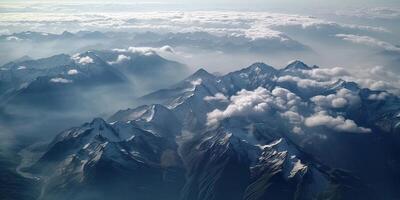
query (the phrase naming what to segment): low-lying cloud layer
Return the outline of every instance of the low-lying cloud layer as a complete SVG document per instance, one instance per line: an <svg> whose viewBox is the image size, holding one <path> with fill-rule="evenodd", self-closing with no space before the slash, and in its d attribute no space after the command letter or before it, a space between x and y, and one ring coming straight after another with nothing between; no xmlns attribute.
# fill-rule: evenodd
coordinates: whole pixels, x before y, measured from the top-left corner
<svg viewBox="0 0 400 200"><path fill-rule="evenodd" d="M398 47L394 45L389 43L372 37L366 36L355 35L349 34L336 34L336 37L343 39L343 40L351 42L357 44L365 45L377 48L381 48L381 49L389 51L393 51L400 52L400 47Z"/></svg>
<svg viewBox="0 0 400 200"><path fill-rule="evenodd" d="M203 31L219 35L243 36L254 39L259 38L274 38L284 41L289 39L287 35L280 31L279 28L284 27L297 27L303 29L307 29L330 28L338 31L343 30L347 32L347 30L380 32L387 32L387 29L377 26L369 26L338 23L317 18L305 15L285 14L266 12L246 12L224 11L169 11L165 12L142 12L110 13L79 13L75 14L67 13L4 13L0 16L0 28L3 32L21 30L27 30L60 33L66 29L71 31L84 30L108 30L131 31L184 32Z"/></svg>
<svg viewBox="0 0 400 200"><path fill-rule="evenodd" d="M359 95L347 89L344 89L344 88L339 90L336 94L331 94L326 96L320 95L315 96L311 98L311 102L312 101L317 105L322 107L335 108L342 108L356 104L358 104L360 101Z"/></svg>
<svg viewBox="0 0 400 200"><path fill-rule="evenodd" d="M366 8L360 8L352 10L347 10L337 11L336 14L340 16L345 16L362 18L375 19L392 19L390 20L396 19L400 19L400 8L386 7L378 7L370 8L372 7Z"/></svg>
<svg viewBox="0 0 400 200"><path fill-rule="evenodd" d="M352 132L359 133L366 133L371 132L371 130L366 128L357 126L357 125L353 120L345 119L344 117L340 116L335 117L328 115L325 111L321 111L305 119L305 125L309 127L313 127L324 126L332 129L336 131Z"/></svg>
<svg viewBox="0 0 400 200"><path fill-rule="evenodd" d="M325 96L319 95L310 99L317 107L316 112L306 117L303 113L299 115L299 108L303 107L307 104L301 100L298 96L286 89L277 87L271 91L261 87L252 91L242 90L229 98L228 106L224 110L216 109L207 115L208 126L214 126L218 124L224 119L234 117L259 117L259 119L274 116L274 113L278 113L280 117L288 121L293 127L291 132L298 133L304 133L303 127L315 128L316 127L325 127L334 131L354 133L370 133L370 129L359 126L352 120L339 115L335 116L330 115L325 109L330 109L343 108L347 106L356 105L360 105L360 100L358 95L346 89L341 89L335 94ZM206 97L206 101L217 100L227 101L227 97L219 93L213 97ZM379 98L378 96L373 98Z"/></svg>

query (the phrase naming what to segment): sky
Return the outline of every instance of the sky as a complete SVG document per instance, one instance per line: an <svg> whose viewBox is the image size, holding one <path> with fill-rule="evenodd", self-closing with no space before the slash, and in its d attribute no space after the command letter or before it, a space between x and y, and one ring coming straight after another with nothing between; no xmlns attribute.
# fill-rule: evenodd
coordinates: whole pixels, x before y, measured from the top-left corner
<svg viewBox="0 0 400 200"><path fill-rule="evenodd" d="M240 9L249 10L275 10L275 9L292 11L302 9L314 9L318 8L323 9L344 9L350 7L366 7L389 6L399 6L400 2L397 0L338 0L334 1L318 0L253 0L249 1L235 0L162 0L142 0L138 1L126 0L119 0L118 4L145 4L154 6L159 5L164 5L165 8L168 8L167 4L172 5L176 8L179 7L185 9L235 9L242 10ZM78 3L107 4L111 3L115 5L116 1L104 0L87 0L83 1L71 0L64 0L60 1L52 0L35 0L33 1L28 1L29 4L36 3L55 4ZM17 0L12 1L8 0L1 0L0 4L27 4L27 1Z"/></svg>

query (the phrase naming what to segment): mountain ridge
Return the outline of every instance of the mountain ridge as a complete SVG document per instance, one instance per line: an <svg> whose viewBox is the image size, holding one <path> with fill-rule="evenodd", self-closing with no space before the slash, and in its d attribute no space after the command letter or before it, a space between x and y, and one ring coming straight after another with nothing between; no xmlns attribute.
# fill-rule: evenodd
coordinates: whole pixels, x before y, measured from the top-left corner
<svg viewBox="0 0 400 200"><path fill-rule="evenodd" d="M82 156L76 169L90 167L97 168L101 166L112 171L94 175L81 171L78 180L84 180L88 177L98 178L112 174L120 176L119 170L126 169L134 174L140 171L134 164L138 158L143 165L152 166L153 174L163 174L165 170L174 169L173 177L179 187L175 188L182 200L191 199L263 199L268 197L308 199L313 198L332 198L338 195L348 198L363 199L367 198L378 199L376 195L381 188L374 189L370 188L371 181L362 174L360 179L348 172L356 169L349 169L352 159L346 158L343 164L330 155L330 151L325 152L317 149L327 147L325 143L342 144L343 148L354 148L345 144L355 140L366 144L383 137L385 142L375 144L374 151L387 144L391 139L384 136L387 132L378 125L382 119L374 118L366 118L377 125L372 127L359 118L363 112L377 113L369 116L380 115L379 110L390 110L399 114L400 102L397 97L392 96L394 103L388 107L382 106L361 109L360 102L365 105L374 105L376 100L369 99L370 95L376 92L358 88L357 83L347 82L340 79L317 90L315 95L306 100L307 95L301 95L297 87L289 86L275 81L281 76L285 76L288 68L294 76L292 67L277 70L267 65L256 63L247 68L220 76L215 76L202 69L177 84L149 95L144 95L142 99L157 97L158 104L143 105L136 108L118 111L106 121L102 119L95 119L92 123L83 125L84 129L76 128L67 130L58 136L48 148L47 152L58 152L55 147L71 139L76 145L67 144L64 148L72 148L71 152L88 152L93 154L89 160ZM33 169L52 169L44 167L49 162L54 169L62 168L70 156L75 157L75 153L67 153L63 156L55 153L55 157L65 161L53 161L45 156L38 161ZM72 188L74 184L93 187L101 187L94 182L70 181L58 183ZM146 185L145 177L154 177L152 184L163 185L168 181L142 171L141 180ZM332 120L343 125L325 123L314 125L319 118ZM72 172L65 171L54 177L75 177ZM126 184L136 188L138 183L120 180L117 185ZM302 70L313 70L317 68L298 68L299 77L304 77ZM105 154L94 149L107 147L112 148ZM142 196L142 192L134 190L128 193L132 196ZM212 117L216 117L217 123L211 126L207 123ZM85 193L85 189L80 190L75 188L78 196ZM46 181L47 187L57 187L50 181ZM152 189L162 193L164 186ZM59 195L47 189L48 196ZM170 144L161 149L156 144ZM167 198L178 198L169 192ZM382 155L386 150L382 150L373 154ZM340 103L333 104L335 98L340 99ZM101 156L101 160L91 160L97 156ZM154 199L154 194L143 199ZM87 139L75 139L74 135ZM337 153L342 156L349 157L354 156ZM129 144L136 140L141 143ZM342 170L337 168L347 168L350 170ZM363 149L369 153L373 150ZM394 115L391 120L397 120Z"/></svg>

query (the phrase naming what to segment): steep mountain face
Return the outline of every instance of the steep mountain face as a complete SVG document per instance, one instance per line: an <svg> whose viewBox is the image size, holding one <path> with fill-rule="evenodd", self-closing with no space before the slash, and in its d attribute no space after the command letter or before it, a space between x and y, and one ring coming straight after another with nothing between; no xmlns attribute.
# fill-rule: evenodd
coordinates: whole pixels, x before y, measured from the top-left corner
<svg viewBox="0 0 400 200"><path fill-rule="evenodd" d="M115 68L119 70L135 84L141 86L142 90L146 91L153 91L171 85L189 74L188 68L183 64L165 59L157 54L154 50L148 49L141 49L129 48L126 50L120 49L116 49L112 51L96 51L94 52ZM153 81L155 77L158 81ZM153 77L150 80L149 77Z"/></svg>
<svg viewBox="0 0 400 200"><path fill-rule="evenodd" d="M181 161L177 153L177 144L172 140L168 140L143 129L134 121L109 124L101 119L96 119L89 123L85 124L81 127L68 130L59 135L49 146L48 150L30 170L49 175L45 180L47 184L44 186L45 194L42 199L107 199L111 198L120 199L128 199L135 197L142 199L156 199L160 198L175 199L179 198L179 191L184 182L184 169ZM50 176L47 172L51 172Z"/></svg>
<svg viewBox="0 0 400 200"><path fill-rule="evenodd" d="M270 144L263 147L263 152L256 165L252 170L252 183L247 189L245 195L245 199L263 199L267 198L282 199L364 199L368 198L373 199L377 198L367 187L356 178L352 177L349 173L323 165L308 154L300 151L296 145L282 138L274 141Z"/></svg>
<svg viewBox="0 0 400 200"><path fill-rule="evenodd" d="M128 84L127 80L121 73L110 66L102 60L96 55L91 52L87 52L76 57L70 57L65 55L61 55L47 59L35 61L29 61L17 64L13 63L9 66L10 76L13 76L8 80L14 80L10 89L11 91L5 94L4 103L15 106L52 106L60 108L68 101L73 101L77 92L81 91L89 90L97 87ZM15 68L17 72L14 74ZM55 64L50 65L51 62ZM49 101L42 101L45 99ZM19 71L23 71L21 74ZM70 99L64 99L70 97Z"/></svg>
<svg viewBox="0 0 400 200"><path fill-rule="evenodd" d="M203 116L203 120L193 120L188 126L189 131L198 121L200 130L211 111L218 109L226 112L215 112L216 116L222 119L227 118L229 126L242 126L263 127L253 132L257 140L270 141L271 136L265 136L265 133L276 132L273 134L287 137L325 163L333 167L343 168L352 171L370 184L383 183L378 189L393 192L398 173L395 167L399 162L395 155L399 152L398 143L398 128L399 98L382 91L373 91L361 88L355 83L337 79L326 80L322 78L311 76L320 69L316 66L310 67L299 61L293 61L286 68L279 70L257 63L245 69L219 77L214 77L203 72L203 78L197 77L198 88L211 88L204 94L198 90L191 91L191 84L180 84L169 89L156 92L144 97L143 101L151 101L164 104L174 109L175 103L187 99L203 98L200 112L206 110L207 116L202 115L194 119L199 119ZM242 104L240 102L229 105L229 99L243 89L253 91L261 86L272 92L273 98L269 97L257 101L253 108L272 101L277 103L266 106L270 111L262 111L263 115L257 114L258 110L245 107L251 104L252 98L246 99L246 95L240 95L246 102ZM371 175L371 171L380 171L379 175ZM387 159L391 159L397 164L387 163ZM189 78L182 83L188 83L194 80ZM199 107L191 106L189 110L194 110ZM249 95L259 95L256 91ZM246 137L246 141L255 141ZM385 98L375 98L379 96L385 96ZM385 172L380 170L385 167ZM191 119L189 116L183 119ZM323 124L335 121L330 124Z"/></svg>
<svg viewBox="0 0 400 200"><path fill-rule="evenodd" d="M49 74L47 73L62 73L63 67L71 62L70 56L61 54L44 59L34 60L18 61L9 63L2 66L0 75L1 77L2 94L8 91L18 89L23 83L32 81L39 76L44 76ZM30 65L32 67L26 67Z"/></svg>
<svg viewBox="0 0 400 200"><path fill-rule="evenodd" d="M160 136L175 136L180 134L182 127L181 122L175 115L172 111L167 108L159 104L155 104L150 106L144 105L146 106L141 106L135 109L130 109L119 111L109 118L108 121L112 123L114 122L127 121L135 121L138 125L151 132Z"/></svg>
<svg viewBox="0 0 400 200"><path fill-rule="evenodd" d="M42 177L44 186L43 200L57 197L74 198L84 198L86 194L95 199L135 199L162 199L204 200L244 199L248 200L275 199L396 199L400 195L396 189L399 185L399 145L400 102L398 97L383 91L373 91L335 77L327 78L321 76L321 68L310 67L299 61L294 61L285 68L279 70L262 63L256 63L244 69L221 76L215 76L202 69L175 85L141 97L140 101L148 104L132 109L118 111L107 120L97 119L80 127L69 129L58 135L35 164L26 170ZM116 195L122 191L127 195ZM115 185L106 184L111 180Z"/></svg>

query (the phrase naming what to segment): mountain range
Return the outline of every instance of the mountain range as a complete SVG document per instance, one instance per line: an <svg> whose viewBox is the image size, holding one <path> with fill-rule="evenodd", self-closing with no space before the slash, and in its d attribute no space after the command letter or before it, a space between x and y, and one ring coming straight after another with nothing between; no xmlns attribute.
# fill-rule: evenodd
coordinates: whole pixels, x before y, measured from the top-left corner
<svg viewBox="0 0 400 200"><path fill-rule="evenodd" d="M64 126L71 125L80 120L86 119L112 112L121 107L131 106L134 104L132 100L144 93L170 85L189 74L189 68L183 64L165 59L152 50L139 51L132 49L93 50L72 55L62 54L36 60L27 57L2 65L0 72L0 119L10 128L16 127L19 133L26 129L32 136L49 128L49 132L56 129L50 128L46 125L57 124L63 121ZM112 105L103 107L111 101ZM28 119L31 123L23 123Z"/></svg>
<svg viewBox="0 0 400 200"><path fill-rule="evenodd" d="M300 61L293 61L284 68L278 69L263 63L255 63L246 68L223 75L213 75L202 68L178 83L137 98L140 106L119 111L105 119L97 118L80 126L67 129L56 136L49 144L32 147L28 150L38 155L38 159L29 166L25 166L22 171L38 179L42 186L40 199L136 199L151 200L155 199L210 200L244 199L249 200L276 199L398 199L400 195L397 189L400 185L399 135L400 131L400 101L398 97L385 91L376 91L360 87L357 83L345 81L333 75L321 73L322 69L317 66L309 66ZM78 61L94 52L79 55ZM124 79L112 78L119 81Z"/></svg>
<svg viewBox="0 0 400 200"><path fill-rule="evenodd" d="M175 33L171 32L166 33L152 32L119 32L81 31L73 33L66 31L59 34L28 31L5 35L0 35L0 44L5 47L9 51L4 50L0 51L0 65L27 55L36 58L47 57L54 54L63 53L74 54L77 52L82 52L93 49L103 49L126 48L130 46L159 48L165 46L171 46L175 49L188 53L204 53L212 51L214 52L244 54L250 54L254 53L262 55L286 52L304 52L302 53L312 52L312 48L285 35L281 35L280 38L258 38L254 39L243 36L227 35L217 35L202 31L186 32L179 32Z"/></svg>

